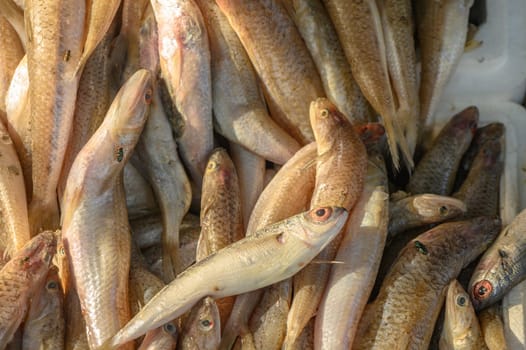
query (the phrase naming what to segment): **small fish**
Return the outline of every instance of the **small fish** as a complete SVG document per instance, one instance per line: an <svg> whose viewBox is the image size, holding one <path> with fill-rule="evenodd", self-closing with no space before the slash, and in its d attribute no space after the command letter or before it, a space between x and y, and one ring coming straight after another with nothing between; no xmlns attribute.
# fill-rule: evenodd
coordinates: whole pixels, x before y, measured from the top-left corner
<svg viewBox="0 0 526 350"><path fill-rule="evenodd" d="M185 350L213 350L218 348L221 337L221 326L219 310L217 305L213 298L209 297L205 297L193 307L185 321L185 325L180 336L179 348Z"/></svg>
<svg viewBox="0 0 526 350"><path fill-rule="evenodd" d="M469 285L469 290L472 302L476 310L481 310L497 302L510 290L526 278L526 237L523 233L526 222L526 210L522 210L507 227L502 230L497 239L482 256L472 275Z"/></svg>
<svg viewBox="0 0 526 350"><path fill-rule="evenodd" d="M46 277L54 254L55 254L57 241L55 233L51 231L44 231L25 244L0 271L0 348L4 349L11 340L17 329L23 321L30 306L30 299L38 294L38 290L44 282Z"/></svg>
<svg viewBox="0 0 526 350"><path fill-rule="evenodd" d="M461 200L450 197L431 194L422 194L418 195L410 196L394 201L390 201L389 230L389 237L391 238L407 230L428 224L439 223L456 217L466 212L466 206Z"/></svg>
<svg viewBox="0 0 526 350"><path fill-rule="evenodd" d="M464 350L474 349L487 350L480 327L479 322L469 296L457 280L453 280L447 289L445 305L445 315L444 324L439 344L439 349L444 350L452 349L457 350L466 349Z"/></svg>
<svg viewBox="0 0 526 350"><path fill-rule="evenodd" d="M199 300L206 296L217 298L243 293L267 286L292 276L307 263L328 244L341 229L349 215L345 209L337 207L323 207L304 212L257 231L254 235L245 238L234 243L190 267L156 295L139 313L105 345L114 346L125 343L170 320L176 318L189 309Z"/></svg>
<svg viewBox="0 0 526 350"><path fill-rule="evenodd" d="M32 299L28 314L24 324L23 337L23 350L42 349L40 350L64 349L65 324L64 320L63 301L64 297L58 273L57 267L52 267L49 271L42 289Z"/></svg>
<svg viewBox="0 0 526 350"><path fill-rule="evenodd" d="M416 167L414 173L411 177L407 186L407 191L413 194L429 193L441 195L449 195L453 189L456 173L463 155L468 148L475 132L479 118L479 113L478 108L474 106L470 106L453 116L441 130L440 133L433 142L432 146L425 154Z"/></svg>
<svg viewBox="0 0 526 350"><path fill-rule="evenodd" d="M489 217L481 217L470 220L444 223L420 235L406 245L384 280L377 298L365 308L352 349L428 348L433 329L445 297L447 287L451 281L457 277L461 269L466 266L490 245L500 230L500 219Z"/></svg>

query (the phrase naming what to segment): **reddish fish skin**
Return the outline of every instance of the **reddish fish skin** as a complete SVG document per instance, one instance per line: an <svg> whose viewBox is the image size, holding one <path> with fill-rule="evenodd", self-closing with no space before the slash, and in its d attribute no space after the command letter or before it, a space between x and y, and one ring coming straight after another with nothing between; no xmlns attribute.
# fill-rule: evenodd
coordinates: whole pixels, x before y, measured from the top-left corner
<svg viewBox="0 0 526 350"><path fill-rule="evenodd" d="M44 231L25 244L0 271L0 348L4 349L11 339L26 315L29 305L29 301L40 287L45 280L52 258L56 251L57 242L55 233L51 231Z"/></svg>

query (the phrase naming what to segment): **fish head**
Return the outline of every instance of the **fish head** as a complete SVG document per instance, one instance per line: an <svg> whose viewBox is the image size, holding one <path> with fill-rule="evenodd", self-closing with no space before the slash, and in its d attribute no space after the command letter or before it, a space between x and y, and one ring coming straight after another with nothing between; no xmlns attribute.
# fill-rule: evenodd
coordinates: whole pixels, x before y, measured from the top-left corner
<svg viewBox="0 0 526 350"><path fill-rule="evenodd" d="M473 142L474 142L478 145L482 145L489 140L493 140L500 139L504 136L505 128L504 124L499 122L495 122L484 126L477 129Z"/></svg>
<svg viewBox="0 0 526 350"><path fill-rule="evenodd" d="M310 118L311 126L313 130L315 138L318 144L318 154L323 154L325 150L330 148L332 145L331 140L336 139L330 135L343 127L352 127L349 121L345 115L339 111L337 107L327 98L318 98L311 102L309 114Z"/></svg>
<svg viewBox="0 0 526 350"><path fill-rule="evenodd" d="M493 140L489 140L483 144L477 155L474 160L472 167L476 167L481 166L484 168L491 168L498 164L502 164L503 162L504 153L502 151L503 146L500 139L495 139Z"/></svg>
<svg viewBox="0 0 526 350"><path fill-rule="evenodd" d="M171 349L176 347L177 341L178 333L175 321L171 321L166 323L160 327L153 330L147 332L141 344L141 348L148 349Z"/></svg>
<svg viewBox="0 0 526 350"><path fill-rule="evenodd" d="M52 259L56 252L57 240L55 232L51 231L43 231L27 243L24 246L17 254L16 257L18 259L23 271L30 273L34 275L46 274Z"/></svg>
<svg viewBox="0 0 526 350"><path fill-rule="evenodd" d="M214 150L209 158L205 171L203 183L203 193L205 190L205 186L209 185L205 183L207 178L217 184L216 180L222 185L227 185L232 179L235 168L226 150L222 148L218 148Z"/></svg>
<svg viewBox="0 0 526 350"><path fill-rule="evenodd" d="M182 340L183 348L208 349L216 349L219 345L221 337L220 320L220 314L216 303L211 297L207 297L194 306L189 317L188 318L185 327L185 333Z"/></svg>
<svg viewBox="0 0 526 350"><path fill-rule="evenodd" d="M422 194L415 197L412 204L418 215L430 223L443 221L458 216L467 210L466 206L462 201L452 197L436 195L434 194Z"/></svg>
<svg viewBox="0 0 526 350"><path fill-rule="evenodd" d="M465 137L466 134L469 138L468 144L471 141L476 132L479 119L479 112L478 108L474 106L470 106L461 111L452 117L447 126L446 130L448 130L459 137Z"/></svg>
<svg viewBox="0 0 526 350"><path fill-rule="evenodd" d="M341 207L318 207L303 213L300 218L302 230L291 231L301 240L312 246L326 245L340 232L348 218L348 211Z"/></svg>
<svg viewBox="0 0 526 350"><path fill-rule="evenodd" d="M455 340L461 340L466 338L474 322L477 321L468 293L464 289L457 280L453 280L450 284L448 288L445 307L446 307L446 317L448 319L451 332L454 338L452 343L455 343Z"/></svg>

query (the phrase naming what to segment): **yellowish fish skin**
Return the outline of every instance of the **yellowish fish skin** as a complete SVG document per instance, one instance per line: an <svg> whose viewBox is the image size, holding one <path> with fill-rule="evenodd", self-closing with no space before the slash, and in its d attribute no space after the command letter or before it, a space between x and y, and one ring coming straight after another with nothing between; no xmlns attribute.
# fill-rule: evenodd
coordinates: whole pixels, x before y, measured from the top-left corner
<svg viewBox="0 0 526 350"><path fill-rule="evenodd" d="M57 229L59 224L59 215L56 191L73 120L78 80L74 73L81 54L82 48L85 8L85 1L48 0L29 0L26 2L27 12L25 17L28 34L28 54L29 90L31 105L31 121L33 194L29 209L30 225L33 234L43 229Z"/></svg>
<svg viewBox="0 0 526 350"><path fill-rule="evenodd" d="M453 73L464 50L468 28L469 11L475 0L446 0L444 1L416 1L417 25L418 36L421 50L421 78L419 95L420 99L420 125L433 122L434 114L441 98L444 87Z"/></svg>
<svg viewBox="0 0 526 350"><path fill-rule="evenodd" d="M45 231L36 236L14 255L10 261L0 270L0 348L5 348L12 338L17 329L24 319L28 310L30 299L36 294L46 278L52 258L56 251L56 236L54 232L50 231Z"/></svg>
<svg viewBox="0 0 526 350"><path fill-rule="evenodd" d="M420 235L408 243L399 255L383 282L377 297L372 303L367 305L361 320L353 345L353 349L386 349L390 348L415 349L427 348L431 339L434 326L445 298L447 286L460 272L462 268L466 266L491 244L500 229L500 219L492 217L480 217L470 220L444 223Z"/></svg>
<svg viewBox="0 0 526 350"><path fill-rule="evenodd" d="M14 145L4 124L0 122L0 229L0 250L3 251L3 256L0 256L0 261L6 258L10 258L30 240L30 234L24 180L20 163Z"/></svg>
<svg viewBox="0 0 526 350"><path fill-rule="evenodd" d="M7 129L13 141L20 162L22 166L27 200L29 202L32 195L32 173L31 150L31 122L29 92L29 80L27 66L27 55L24 55L17 67L12 78L6 98Z"/></svg>
<svg viewBox="0 0 526 350"><path fill-rule="evenodd" d="M464 350L477 349L484 350L488 349L485 343L480 327L479 322L468 293L463 288L455 278L450 284L447 290L445 305L445 315L443 328L439 343L439 350L446 350L452 349L456 350Z"/></svg>
<svg viewBox="0 0 526 350"><path fill-rule="evenodd" d="M359 321L373 287L380 263L387 235L387 226L389 213L387 173L384 159L378 150L371 148L368 153L368 164L364 188L361 195L353 209L343 235L342 241L334 259L340 263L332 265L328 282L315 318L314 341L317 349L349 349L352 345Z"/></svg>
<svg viewBox="0 0 526 350"><path fill-rule="evenodd" d="M489 350L507 350L507 346L506 341L504 334L504 327L503 322L501 317L500 306L495 305L483 310L479 314L479 320L481 329L486 345Z"/></svg>
<svg viewBox="0 0 526 350"><path fill-rule="evenodd" d="M359 121L364 122L369 119L370 109L368 103L352 75L351 68L339 40L333 24L321 0L287 0L283 2L297 26L313 59L321 78L326 95L350 121Z"/></svg>
<svg viewBox="0 0 526 350"><path fill-rule="evenodd" d="M130 318L128 298L128 278L130 259L130 240L129 227L121 176L123 168L130 156L144 126L152 96L151 74L146 70L139 70L124 84L111 105L104 121L80 152L72 166L64 196L65 207L62 218L63 236L64 244L86 324L90 348L95 348L114 335ZM121 348L132 348L131 343Z"/></svg>
<svg viewBox="0 0 526 350"><path fill-rule="evenodd" d="M218 0L216 2L228 19L243 45L255 69L265 88L266 97L273 117L278 123L303 145L313 141L314 137L308 118L308 104L313 100L324 95L323 86L313 61L297 29L280 1L271 0L244 1L240 0Z"/></svg>
<svg viewBox="0 0 526 350"><path fill-rule="evenodd" d="M395 99L389 77L385 40L377 0L323 0L336 29L346 56L350 64L353 75L362 92L374 109L381 117L387 134L389 147L393 163L396 169L400 168L399 146L402 153L402 159L408 168L412 169L413 165L412 158L396 114L396 108Z"/></svg>
<svg viewBox="0 0 526 350"><path fill-rule="evenodd" d="M1 16L5 18L16 32L21 45L23 46L23 50L25 51L27 46L27 38L26 31L24 23L24 10L17 3L24 2L21 0L2 0L0 3L0 10Z"/></svg>
<svg viewBox="0 0 526 350"><path fill-rule="evenodd" d="M216 130L228 139L241 145L270 161L279 164L285 163L300 147L297 141L273 121L268 114L258 83L257 77L251 62L242 44L226 18L217 5L214 0L198 0L197 3L201 8L207 26L210 42L214 115L216 124Z"/></svg>
<svg viewBox="0 0 526 350"><path fill-rule="evenodd" d="M193 307L185 321L180 340L179 348L183 350L213 350L218 348L221 337L221 324L219 310L217 305L213 298L207 297L200 301Z"/></svg>
<svg viewBox="0 0 526 350"><path fill-rule="evenodd" d="M64 297L57 267L52 267L49 271L46 280L39 293L32 299L27 318L24 325L22 350L42 349L41 350L63 349L64 345L65 325L64 321L63 302Z"/></svg>
<svg viewBox="0 0 526 350"><path fill-rule="evenodd" d="M212 98L212 91L210 67L210 53L207 34L202 14L193 0L178 0L171 2L159 0L153 0L152 5L158 28L160 65L163 76L167 83L170 95L184 123L182 136L178 139L182 158L197 189L195 193L195 199L200 198L199 194L202 184L202 179L208 157L213 149Z"/></svg>
<svg viewBox="0 0 526 350"><path fill-rule="evenodd" d="M0 111L6 112L6 95L13 75L17 66L24 55L24 49L16 32L8 21L0 14ZM1 121L5 124L5 119Z"/></svg>
<svg viewBox="0 0 526 350"><path fill-rule="evenodd" d="M176 326L174 322L169 322L158 328L154 330L147 333L145 337L138 350L175 350L177 343L178 335Z"/></svg>
<svg viewBox="0 0 526 350"><path fill-rule="evenodd" d="M89 347L86 330L86 324L83 318L79 298L74 288L70 287L68 292L65 297L65 316L66 321L65 338L65 350L87 350ZM73 284L73 281L69 282Z"/></svg>
<svg viewBox="0 0 526 350"><path fill-rule="evenodd" d="M291 277L329 243L341 229L349 215L345 209L338 207L324 207L301 213L260 230L253 235L234 243L192 266L179 276L160 292L123 328L105 345L114 346L127 342L164 323L169 320L177 317L191 308L197 301L206 296L217 298L244 293L261 288ZM167 303L172 306L166 309Z"/></svg>

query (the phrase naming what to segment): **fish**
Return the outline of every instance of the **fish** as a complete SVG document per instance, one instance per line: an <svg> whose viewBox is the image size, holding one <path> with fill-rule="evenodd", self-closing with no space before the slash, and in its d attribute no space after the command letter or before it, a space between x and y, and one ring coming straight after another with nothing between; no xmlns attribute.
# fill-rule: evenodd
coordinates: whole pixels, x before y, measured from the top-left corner
<svg viewBox="0 0 526 350"><path fill-rule="evenodd" d="M351 69L338 38L335 28L321 0L288 0L283 2L296 25L313 59L320 76L326 95L351 122L356 121L364 122L370 118L370 107L353 77Z"/></svg>
<svg viewBox="0 0 526 350"><path fill-rule="evenodd" d="M73 116L79 79L74 74L82 49L85 12L85 1L37 0L28 0L25 4L27 11L25 18L28 38L27 52L28 62L31 125L33 194L29 209L30 227L33 235L43 229L55 229L59 227L59 214L58 201L56 192L65 153L73 121Z"/></svg>
<svg viewBox="0 0 526 350"><path fill-rule="evenodd" d="M65 296L65 322L66 326L65 333L65 350L84 350L89 349L86 328L86 323L82 314L82 312L78 294L73 286L73 282L71 279L69 282L68 290Z"/></svg>
<svg viewBox="0 0 526 350"><path fill-rule="evenodd" d="M203 14L207 28L210 41L212 84L212 98L215 122L215 130L229 140L243 146L252 152L268 160L278 164L284 164L300 147L299 143L276 123L271 118L267 110L257 77L251 62L242 44L226 18L217 5L214 0L195 0Z"/></svg>
<svg viewBox="0 0 526 350"><path fill-rule="evenodd" d="M325 96L321 79L309 52L293 21L280 1L274 0L258 0L249 2L240 0L217 0L216 3L225 15L244 47L263 85L266 100L273 119L302 145L306 144L314 140L314 136L309 120L309 103L316 98Z"/></svg>
<svg viewBox="0 0 526 350"><path fill-rule="evenodd" d="M22 169L14 145L4 124L0 122L0 255L0 261L13 257L15 253L23 247L31 239L28 215L24 179L22 173Z"/></svg>
<svg viewBox="0 0 526 350"><path fill-rule="evenodd" d="M481 257L471 277L469 284L468 291L474 306L475 310L479 311L499 301L510 290L526 278L526 261L524 251L526 247L526 242L523 235L526 216L526 209L518 214L509 225L504 228L499 234L496 240Z"/></svg>
<svg viewBox="0 0 526 350"><path fill-rule="evenodd" d="M246 237L253 235L257 230L308 209L315 183L316 160L317 144L313 142L299 150L276 174L260 195L252 211L246 230ZM230 349L239 335L243 336L249 333L248 322L253 310L262 296L262 291L257 290L245 295L239 295L236 299L229 319L224 328L220 349Z"/></svg>
<svg viewBox="0 0 526 350"><path fill-rule="evenodd" d="M121 3L121 0L112 0L108 1L104 0L92 0L87 3L86 12L86 22L85 24L86 30L82 53L76 68L76 74L80 74L91 55L103 38L107 33Z"/></svg>
<svg viewBox="0 0 526 350"><path fill-rule="evenodd" d="M473 162L470 170L464 182L457 192L452 195L466 204L467 211L462 215L465 217L470 217L495 215L499 215L499 196L500 180L504 167L504 150L503 139L497 139L493 140L489 140L481 146Z"/></svg>
<svg viewBox="0 0 526 350"><path fill-rule="evenodd" d="M467 150L476 131L477 125L479 118L479 112L477 106L469 106L453 116L442 128L439 135L435 139L432 146L423 156L417 165L412 175L406 188L411 194L431 193L441 195L448 195L452 192L457 171L463 154Z"/></svg>
<svg viewBox="0 0 526 350"><path fill-rule="evenodd" d="M487 349L480 327L479 322L469 296L457 280L453 280L449 285L447 289L447 293L445 303L445 314L444 325L439 344L439 349Z"/></svg>
<svg viewBox="0 0 526 350"><path fill-rule="evenodd" d="M317 144L316 175L316 181L310 204L311 208L328 205L335 206L340 206L350 211L354 206L363 190L365 177L367 169L367 155L365 146L351 124L336 107L332 102L325 98L319 98L311 103L310 110L310 117ZM322 298L324 289L329 278L330 264L309 264L294 277L294 296L287 321L287 343L292 343L315 313ZM332 262L336 254L343 234L339 234L315 259Z"/></svg>
<svg viewBox="0 0 526 350"><path fill-rule="evenodd" d="M420 1L414 2L416 11L417 34L420 45L421 63L421 73L419 94L420 104L420 125L430 124L434 122L434 117L438 104L441 99L446 83L453 74L464 51L468 29L468 23L469 11L475 0L446 0L444 1ZM418 138L422 139L422 132Z"/></svg>
<svg viewBox="0 0 526 350"><path fill-rule="evenodd" d="M390 240L398 234L414 228L429 224L440 223L451 219L457 217L466 212L466 204L459 199L446 196L441 196L433 194L419 194L421 195L408 196L395 201L390 201L389 208L390 213L388 230Z"/></svg>
<svg viewBox="0 0 526 350"><path fill-rule="evenodd" d="M155 198L153 191L150 185L133 165L132 165L131 161L124 166L124 183L126 198L126 203L129 217L131 220L143 217L149 215L158 214L160 210Z"/></svg>
<svg viewBox="0 0 526 350"><path fill-rule="evenodd" d="M16 68L20 61L25 55L24 49L16 32L9 22L5 18L4 16L0 15L0 96L0 111L6 112L6 96L12 78ZM2 120L3 124L7 121Z"/></svg>
<svg viewBox="0 0 526 350"><path fill-rule="evenodd" d="M23 338L23 350L39 349L43 350L48 349L63 349L64 345L65 325L63 307L64 301L64 297L57 268L53 266L49 269L44 285L31 301L27 317L24 323Z"/></svg>
<svg viewBox="0 0 526 350"><path fill-rule="evenodd" d="M479 314L479 320L481 329L486 345L489 350L507 350L507 346L505 337L504 332L504 326L501 317L500 307L498 305L494 305L483 310Z"/></svg>
<svg viewBox="0 0 526 350"><path fill-rule="evenodd" d="M374 109L380 116L386 131L389 148L393 164L396 169L400 169L400 162L399 147L402 154L402 160L408 169L413 169L413 160L396 114L395 98L390 80L388 66L385 41L379 8L377 2L373 0L362 1L330 0L323 0L328 13L332 20L355 79L365 97Z"/></svg>
<svg viewBox="0 0 526 350"><path fill-rule="evenodd" d="M461 269L466 266L487 248L494 240L500 229L500 219L493 217L480 217L469 220L443 223L425 232L409 242L401 252L383 282L377 298L364 310L352 349L418 348L427 348L441 307L445 298L447 287L451 281L457 277Z"/></svg>
<svg viewBox="0 0 526 350"><path fill-rule="evenodd" d="M212 88L210 66L210 52L207 33L202 15L194 0L179 0L173 1L153 0L151 2L157 24L159 40L158 45L161 72L166 82L170 96L176 107L184 124L182 134L177 140L182 159L195 186L192 190L194 200L198 202L202 185L202 179L208 158L213 148L212 97Z"/></svg>
<svg viewBox="0 0 526 350"><path fill-rule="evenodd" d="M4 349L11 340L17 329L23 321L26 315L30 305L30 299L34 297L46 278L53 256L56 251L57 237L53 231L44 231L34 237L24 245L0 271L0 348Z"/></svg>
<svg viewBox="0 0 526 350"><path fill-rule="evenodd" d="M384 36L385 52L390 80L392 84L393 93L396 101L396 118L400 126L402 134L406 141L410 156L414 154L417 144L419 125L419 103L415 45L413 37L414 27L413 14L411 0L385 0L378 2Z"/></svg>
<svg viewBox="0 0 526 350"><path fill-rule="evenodd" d="M177 328L174 322L169 322L160 327L147 333L138 350L174 350L177 344L177 340L178 336Z"/></svg>
<svg viewBox="0 0 526 350"><path fill-rule="evenodd" d="M112 103L101 125L81 150L71 168L64 195L64 209L62 217L62 228L64 245L70 266L70 270L79 299L86 324L90 348L101 346L106 340L111 338L128 320L130 316L127 292L131 241L122 180L122 171L136 144L146 121L152 97L152 88L151 73L143 69L138 71L124 84ZM117 268L108 269L108 264ZM124 348L128 348L133 344L128 344Z"/></svg>
<svg viewBox="0 0 526 350"><path fill-rule="evenodd" d="M317 349L331 349L342 348L349 349L352 345L361 315L371 292L380 263L387 236L387 230L389 218L389 196L387 182L387 172L384 159L378 149L380 142L376 146L368 147L368 162L364 188L349 217L348 223L343 233L343 237L334 260L342 263L332 265L325 290L322 297L315 319L314 334L314 344Z"/></svg>
<svg viewBox="0 0 526 350"><path fill-rule="evenodd" d="M221 323L219 310L217 305L213 298L209 297L205 297L195 305L189 313L188 317L186 318L179 345L179 349L190 350L194 350L217 349L221 338Z"/></svg>
<svg viewBox="0 0 526 350"><path fill-rule="evenodd" d="M0 10L1 16L5 18L9 23L12 28L16 31L19 41L25 52L27 45L27 37L26 30L24 22L24 9L19 6L16 1L20 2L20 0L12 1L14 0L2 0L0 3Z"/></svg>
<svg viewBox="0 0 526 350"><path fill-rule="evenodd" d="M30 103L29 96L29 82L27 62L27 55L24 55L17 67L13 75L6 97L7 129L10 135L17 153L23 172L27 201L30 202L32 194L32 187L31 134Z"/></svg>
<svg viewBox="0 0 526 350"><path fill-rule="evenodd" d="M340 230L347 219L348 213L345 209L338 207L322 207L301 213L261 229L253 235L242 239L228 246L193 265L182 273L161 291L111 339L104 345L112 347L125 343L166 322L179 316L190 309L196 302L206 296L217 298L243 293L270 285L292 276L313 258ZM217 268L224 265L223 269Z"/></svg>

